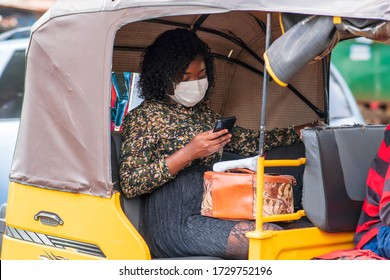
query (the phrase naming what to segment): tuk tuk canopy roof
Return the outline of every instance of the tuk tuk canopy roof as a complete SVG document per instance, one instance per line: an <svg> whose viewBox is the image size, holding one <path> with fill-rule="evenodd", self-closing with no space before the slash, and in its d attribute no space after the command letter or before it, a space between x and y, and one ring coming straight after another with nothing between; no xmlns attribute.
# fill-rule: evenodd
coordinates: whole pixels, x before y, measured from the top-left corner
<svg viewBox="0 0 390 280"><path fill-rule="evenodd" d="M110 11L128 8L166 7L169 11L170 7L181 7L185 9L192 6L197 7L220 9L221 11L248 10L254 10L274 12L293 13L313 15L334 16L357 18L390 20L390 2L387 0L361 0L357 1L353 0L330 0L326 1L320 0L275 0L271 1L267 0L227 0L223 1L209 0L192 1L164 0L137 0L91 1L65 0L59 0L51 10L52 17L78 13L106 11Z"/></svg>
<svg viewBox="0 0 390 280"><path fill-rule="evenodd" d="M118 65L113 48L116 42L116 35L125 25L158 18L176 17L187 24L191 23L191 15L208 14L217 14L238 11L298 13L312 15L321 15L384 20L390 20L390 1L356 0L343 1L331 0L325 1L303 0L299 1L275 0L229 0L221 1L209 0L197 1L160 0L126 1L122 0L104 1L59 0L33 27L27 56L24 103L16 148L10 174L10 181L44 188L109 197L113 194L113 184L111 176L110 137L110 117L111 71L124 68ZM323 98L318 93L323 88L322 67L318 64L307 66L305 75L298 75L295 79L304 83L299 89L314 93L310 100L320 107L324 105ZM220 25L221 31L226 27L241 28L247 43L259 48L253 56L261 56L264 51L264 34L257 24L252 30L245 26L241 27L239 22L222 21L219 17L213 24ZM126 38L133 38L136 46L145 46L165 29L147 29L149 25L141 28L123 29ZM237 84L231 83L240 92L250 91L254 84L248 83L241 77L251 75L257 71L247 56L242 56L242 61L248 65L252 72L238 72ZM291 110L292 105L299 102L286 95L283 103L276 99L269 101L276 104L282 113ZM301 117L297 116L294 121L299 122L317 117L311 110ZM125 64L138 64L139 54L135 56L128 56ZM260 116L259 107L254 110L245 108L241 121L251 117L244 114L251 111ZM226 42L210 42L215 50L223 49ZM233 71L226 70L226 80L219 83L223 86L235 78L227 75ZM275 85L271 85L271 90L282 92L287 91ZM233 96L233 103L239 104L239 97ZM271 117L271 121L279 112L275 111ZM136 39L143 36L142 43ZM202 34L207 41L209 35ZM274 26L278 25L278 21L274 20ZM256 100L250 105L259 104Z"/></svg>

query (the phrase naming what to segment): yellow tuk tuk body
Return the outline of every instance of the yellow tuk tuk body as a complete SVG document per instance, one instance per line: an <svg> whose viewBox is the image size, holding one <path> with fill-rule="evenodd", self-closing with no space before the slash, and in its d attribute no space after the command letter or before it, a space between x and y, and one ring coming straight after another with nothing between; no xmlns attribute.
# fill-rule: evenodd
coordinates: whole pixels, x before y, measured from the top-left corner
<svg viewBox="0 0 390 280"><path fill-rule="evenodd" d="M277 69L269 69L273 75L267 87L263 89L263 76L267 73L263 55L267 51L266 36L273 42L288 33L280 24L280 14L287 13L314 16L371 18L388 24L390 12L376 13L382 6L371 7L370 1L353 2L353 6L362 5L358 17L347 1L310 1L304 5L285 1L193 1L160 0L156 1L89 1L85 2L60 0L34 25L27 54L25 96L18 138L11 170L9 192L6 215L6 227L1 250L1 259L81 259L147 260L152 258L148 246L138 231L139 199L125 199L115 184L112 156L117 156L113 150L111 123L111 74L125 72L138 73L142 50L164 31L179 26L193 29L210 47L216 59L217 82L211 102L212 108L223 116L236 115L240 126L259 131L261 120L269 127L285 127L309 122L315 119L328 120L328 87L330 57L328 52L315 62L305 64L287 81L280 79L283 85L278 84ZM266 160L263 155L259 156L257 177L258 185L257 209L262 209L262 185L265 168L272 166L297 166L305 164L303 210L287 215L265 217L257 210L256 229L246 235L250 239L249 259L266 260L310 259L335 250L354 248L353 240L354 228L337 229L318 226L329 217L322 213L319 218L314 214L328 211L329 197L325 195L328 182L323 184L325 191L315 187L315 181L325 174L330 175L333 171L324 171L321 154L338 153L334 157L341 157L339 151L314 148L312 155L299 159ZM348 128L304 129L303 144L315 146L322 134L335 134L335 147L339 147L338 130L343 135L353 131L363 136L365 130L374 131L375 139L367 154L367 160L358 166L360 189L364 190L366 170L383 134L384 126L353 126ZM306 217L314 224L310 227L289 229L278 231L262 231L263 222L298 220ZM369 138L360 137L363 146L370 142ZM340 160L341 172L346 172L344 163ZM268 113L261 119L266 104ZM362 200L361 194L356 200L359 206ZM212 256L194 256L206 260ZM315 202L317 191L320 202ZM270 51L268 59L273 60Z"/></svg>
<svg viewBox="0 0 390 280"><path fill-rule="evenodd" d="M138 232L125 215L120 205L119 193L114 194L111 198L103 198L80 194L75 194L50 190L43 190L39 188L11 183L10 198L21 196L33 201L38 200L44 195L47 199L36 204L28 202L13 204L9 203L14 211L7 215L7 233L4 237L3 244L2 259L23 259L27 260L42 259L115 259L122 260L126 259L145 260L152 259L147 245ZM280 260L306 260L336 250L353 248L353 232L328 233L315 227L278 231L261 231L248 234L250 241L249 259ZM59 233L59 228L53 228L33 218L17 214L21 212L38 213L42 209L50 209L61 217L64 221L71 220L71 224L64 222ZM23 225L23 228L17 227L12 225Z"/></svg>

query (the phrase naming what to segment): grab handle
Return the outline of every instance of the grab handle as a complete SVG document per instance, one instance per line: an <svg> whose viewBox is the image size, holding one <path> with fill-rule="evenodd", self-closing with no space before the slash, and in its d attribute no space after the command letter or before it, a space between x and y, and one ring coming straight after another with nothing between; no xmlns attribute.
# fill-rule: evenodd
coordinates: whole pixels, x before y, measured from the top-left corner
<svg viewBox="0 0 390 280"><path fill-rule="evenodd" d="M243 168L233 168L231 169L226 170L226 172L235 173L241 173L253 174L257 173L249 169Z"/></svg>
<svg viewBox="0 0 390 280"><path fill-rule="evenodd" d="M39 220L42 224L55 227L56 226L65 224L64 223L64 221L55 213L45 211L41 211L34 215L34 219L38 221Z"/></svg>

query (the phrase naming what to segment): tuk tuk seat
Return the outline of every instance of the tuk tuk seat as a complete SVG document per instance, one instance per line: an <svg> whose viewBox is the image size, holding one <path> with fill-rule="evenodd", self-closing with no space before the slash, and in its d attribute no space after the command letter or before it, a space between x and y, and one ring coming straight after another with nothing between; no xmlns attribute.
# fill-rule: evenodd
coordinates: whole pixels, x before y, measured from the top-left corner
<svg viewBox="0 0 390 280"><path fill-rule="evenodd" d="M306 156L306 162L303 180L304 185L303 192L303 208L308 219L318 228L327 232L338 232L355 231L359 219L366 190L366 181L369 168L383 138L385 125L353 125L347 126L318 128L305 128L302 133Z"/></svg>
<svg viewBox="0 0 390 280"><path fill-rule="evenodd" d="M119 176L120 157L122 141L123 141L123 137L122 133L118 132L111 132L111 163L112 179L114 186L115 190L121 193L120 199L122 208L125 214L137 231L139 231L140 214L140 210L142 198L142 196L138 196L131 198L126 198L123 193L120 187Z"/></svg>

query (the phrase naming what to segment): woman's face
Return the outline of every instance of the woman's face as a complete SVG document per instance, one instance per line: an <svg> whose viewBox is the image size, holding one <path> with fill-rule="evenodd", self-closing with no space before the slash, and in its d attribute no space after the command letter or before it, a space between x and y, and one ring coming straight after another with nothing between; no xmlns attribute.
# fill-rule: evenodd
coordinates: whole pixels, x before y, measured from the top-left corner
<svg viewBox="0 0 390 280"><path fill-rule="evenodd" d="M197 80L202 79L206 77L206 65L202 56L198 55L189 65L184 74L180 82Z"/></svg>
<svg viewBox="0 0 390 280"><path fill-rule="evenodd" d="M167 94L177 103L183 105L186 107L193 107L203 99L207 91L208 87L208 81L206 77L206 64L201 56L197 56L189 65L179 82L174 86L174 95Z"/></svg>

